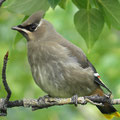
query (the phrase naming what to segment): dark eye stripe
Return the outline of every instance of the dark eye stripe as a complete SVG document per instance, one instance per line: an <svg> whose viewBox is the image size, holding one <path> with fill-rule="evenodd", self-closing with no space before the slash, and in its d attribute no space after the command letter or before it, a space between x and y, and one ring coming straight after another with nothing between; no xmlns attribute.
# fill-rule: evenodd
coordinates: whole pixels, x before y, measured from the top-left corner
<svg viewBox="0 0 120 120"><path fill-rule="evenodd" d="M37 25L38 24L32 24L27 26L24 28L32 32L36 29Z"/></svg>
<svg viewBox="0 0 120 120"><path fill-rule="evenodd" d="M39 24L33 23L35 24L31 24L26 26L19 25L18 27L23 28L29 31L33 32L36 28L38 25Z"/></svg>

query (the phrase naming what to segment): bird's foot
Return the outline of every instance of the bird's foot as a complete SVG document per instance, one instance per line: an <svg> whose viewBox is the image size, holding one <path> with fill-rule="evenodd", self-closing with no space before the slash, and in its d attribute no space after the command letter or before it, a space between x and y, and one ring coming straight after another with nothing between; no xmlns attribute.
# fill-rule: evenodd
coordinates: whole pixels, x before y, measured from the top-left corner
<svg viewBox="0 0 120 120"><path fill-rule="evenodd" d="M50 98L50 96L48 95L44 95L46 96L40 97L38 98L38 102L44 102L45 104L45 100L46 98Z"/></svg>
<svg viewBox="0 0 120 120"><path fill-rule="evenodd" d="M37 99L38 103L43 104L43 107L45 105L46 101L46 99L49 99L51 97L48 95L44 95L46 96L40 97ZM43 108L41 107L32 106L32 109L33 111ZM47 107L46 106L46 108L47 108Z"/></svg>
<svg viewBox="0 0 120 120"><path fill-rule="evenodd" d="M111 98L112 94L113 93L108 93L110 94L105 94L105 97L109 99Z"/></svg>
<svg viewBox="0 0 120 120"><path fill-rule="evenodd" d="M72 100L75 106L77 107L78 103L78 95L74 95L73 97L72 95Z"/></svg>

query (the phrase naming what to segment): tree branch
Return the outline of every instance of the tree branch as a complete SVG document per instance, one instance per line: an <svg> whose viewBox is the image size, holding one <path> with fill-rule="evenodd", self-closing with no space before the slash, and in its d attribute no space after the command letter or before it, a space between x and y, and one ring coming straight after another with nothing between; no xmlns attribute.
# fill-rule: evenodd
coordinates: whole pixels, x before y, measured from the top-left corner
<svg viewBox="0 0 120 120"><path fill-rule="evenodd" d="M2 73L2 78L3 82L2 80L5 89L7 93L7 97L5 98L0 98L0 116L6 116L7 114L7 110L8 108L17 107L21 107L19 106L26 107L31 107L33 111L34 110L46 108L57 105L74 104L76 103L76 101L74 101L73 97L71 98L57 98L47 97L45 96L38 99L40 100L36 99L26 99L13 101L9 101L9 100L11 96L11 91L6 80L6 69L8 58L8 52L7 52L4 58ZM77 102L78 104L84 105L88 103L90 103L94 105L97 105L104 106L104 103L109 103L107 104L115 105L120 104L120 99L110 99L110 97L106 96L102 97L97 95L93 96L88 96L82 97L78 97Z"/></svg>
<svg viewBox="0 0 120 120"><path fill-rule="evenodd" d="M4 57L4 60L2 72L2 78L5 90L7 91L7 96L5 100L7 100L5 102L7 103L9 100L11 96L11 91L6 80L6 68L8 59L8 55L9 53L8 51Z"/></svg>

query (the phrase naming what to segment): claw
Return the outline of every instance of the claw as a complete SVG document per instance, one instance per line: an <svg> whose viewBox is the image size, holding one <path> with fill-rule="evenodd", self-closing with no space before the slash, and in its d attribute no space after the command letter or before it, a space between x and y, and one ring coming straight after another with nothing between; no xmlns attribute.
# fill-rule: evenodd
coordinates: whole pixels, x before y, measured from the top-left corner
<svg viewBox="0 0 120 120"><path fill-rule="evenodd" d="M51 97L48 95L46 95L42 97L39 97L37 101L39 102L42 101L45 103L45 99Z"/></svg>
<svg viewBox="0 0 120 120"><path fill-rule="evenodd" d="M50 98L50 96L48 95L44 95L46 96L40 97L37 99L38 103L42 103L45 104L45 100L46 98ZM40 109L40 107L37 107L33 106L32 109L34 111Z"/></svg>
<svg viewBox="0 0 120 120"><path fill-rule="evenodd" d="M109 99L111 98L112 94L110 92L109 94L105 94L105 97Z"/></svg>
<svg viewBox="0 0 120 120"><path fill-rule="evenodd" d="M78 99L78 95L74 95L73 97L72 95L72 100L75 106L77 107L78 103L77 101Z"/></svg>

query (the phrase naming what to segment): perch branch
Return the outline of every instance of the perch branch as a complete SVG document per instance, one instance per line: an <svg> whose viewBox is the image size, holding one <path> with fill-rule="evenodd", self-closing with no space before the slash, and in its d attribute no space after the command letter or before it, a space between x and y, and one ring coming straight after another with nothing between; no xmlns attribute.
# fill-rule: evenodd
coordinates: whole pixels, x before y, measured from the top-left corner
<svg viewBox="0 0 120 120"><path fill-rule="evenodd" d="M0 116L6 116L7 114L7 110L8 108L17 107L21 107L19 106L26 107L31 107L33 111L34 110L46 108L57 105L74 104L75 104L75 100L74 102L73 98L59 98L45 97L47 96L42 97L38 100L39 99L26 99L13 101L9 101L9 100L11 96L11 91L8 84L6 80L6 69L8 58L8 52L7 52L4 58L2 73L2 80L4 87L7 92L7 97L5 98L0 98ZM84 105L88 103L90 103L94 105L97 105L104 106L104 103L109 103L107 104L115 105L120 104L120 99L111 99L107 96L102 97L97 95L93 96L88 96L82 97L78 97L77 102L79 104Z"/></svg>

